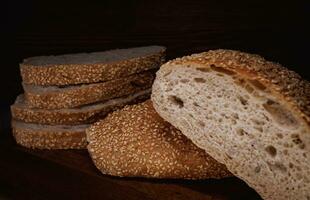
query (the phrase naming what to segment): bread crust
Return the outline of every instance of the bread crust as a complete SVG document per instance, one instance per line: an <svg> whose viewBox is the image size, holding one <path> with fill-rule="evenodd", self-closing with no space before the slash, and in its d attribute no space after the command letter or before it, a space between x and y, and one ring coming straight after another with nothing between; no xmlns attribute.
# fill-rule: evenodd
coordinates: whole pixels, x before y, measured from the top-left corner
<svg viewBox="0 0 310 200"><path fill-rule="evenodd" d="M27 84L41 85L45 86L52 85L60 85L58 86L66 85L86 83L93 83L112 80L128 76L133 74L142 72L151 69L158 68L165 60L165 55L166 47L159 47L158 52L144 56L110 63L82 64L72 64L40 65L34 65L27 63L27 59L22 63L20 65L20 72L24 83Z"/></svg>
<svg viewBox="0 0 310 200"><path fill-rule="evenodd" d="M12 120L12 132L15 139L18 144L28 148L39 149L85 149L87 145L86 137L85 132L85 128L75 130L69 129L56 130L52 128L48 129L33 129L26 126L29 126L25 123L19 122Z"/></svg>
<svg viewBox="0 0 310 200"><path fill-rule="evenodd" d="M11 106L11 110L12 118L21 121L29 123L33 123L53 125L68 125L89 124L99 120L106 116L110 112L119 109L128 104L133 104L141 102L149 98L151 90L149 89L127 96L109 100L105 102L101 102L97 104L70 109L58 109L54 110L40 109L31 108L27 106L24 101L23 95L18 96L16 102Z"/></svg>
<svg viewBox="0 0 310 200"><path fill-rule="evenodd" d="M282 98L295 113L305 120L308 125L310 125L310 85L309 81L303 79L299 74L284 67L279 64L268 61L259 55L240 52L241 51L219 49L183 57L175 59L163 64L159 73L166 73L179 65L184 65L188 64L189 68L191 63L197 64L206 69L210 69L211 66L220 67L243 75L251 79L257 80L269 88L274 95Z"/></svg>
<svg viewBox="0 0 310 200"><path fill-rule="evenodd" d="M309 121L310 101L310 83L294 72L278 64L266 60L260 56L237 51L220 49L175 59L164 64L157 73L157 77L153 85L152 98L155 108L163 118L182 130L193 142L208 152L220 162L224 163L233 174L240 177L258 192L265 199L292 199L309 198L308 186L309 178L303 171L309 170L309 168L303 169L299 166L309 166L306 158L309 154L309 141L310 125ZM192 85L188 84L185 90L180 89L178 84L170 84L180 90L169 93L166 86L173 81L182 81L179 74L171 72L179 67L182 67L182 78L188 67L190 72L195 71L195 75L211 72L219 78L229 74L231 83L245 88L245 94L249 92L252 98L260 99L258 93L262 91L264 104L273 103L279 103L280 107L273 108L280 113L283 106L286 115L280 114L286 118L285 125L289 126L290 120L288 116L292 114L294 123L298 126L293 126L285 132L286 127L279 131L278 137L276 132L262 132L262 136L256 132L238 132L238 130L229 129L234 123L234 119L230 122L223 123L223 127L230 127L221 133L212 135L212 130L208 131L210 127L222 128L221 119L213 124L206 124L213 120L204 121L205 117L211 118L220 112L225 105L218 95L205 91L198 91L197 86L191 90ZM195 102L200 103L198 98L190 102L191 95L197 92L204 93L199 97L205 109L208 105L209 101L200 98L214 95L211 102L214 113L210 113L194 111L186 118L187 112ZM181 102L176 99L174 104L180 106L168 111L164 99L168 99L168 94L173 97L183 94ZM291 143L303 143L296 149L290 148L287 152L286 145L295 135L301 135L302 139ZM292 163L280 163L287 160L296 160L299 175L293 174ZM228 106L232 111L228 113L247 114L245 110L238 110ZM249 83L253 86L255 91L246 91ZM233 135L236 133L240 135L249 134L246 139ZM215 89L217 82L213 80L209 82ZM175 113L181 110L183 114L175 118ZM224 92L220 95L231 94L234 90ZM276 148L282 146L281 137L285 138L283 148ZM203 84L207 85L209 80L202 78ZM218 91L226 89L225 85L221 85ZM243 80L246 84L239 84L238 80ZM192 82L199 82L194 77ZM230 153L237 155L231 158ZM221 116L224 120L226 112L225 113ZM276 177L268 176L272 173ZM259 167L253 166L262 163ZM275 170L272 164L277 165ZM217 100L222 103L216 104ZM177 80L172 79L178 76ZM164 78L169 75L169 79ZM243 103L241 98L239 103ZM188 120L192 116L192 121ZM200 121L202 125L198 126ZM288 173L284 173L287 169Z"/></svg>
<svg viewBox="0 0 310 200"><path fill-rule="evenodd" d="M163 120L155 111L150 100L143 103L125 107L124 109L111 113L104 119L96 123L86 130L88 143L88 150L96 166L102 173L117 176L160 178L179 178L192 179L221 178L231 176L231 173L227 171L225 166L217 162L202 150L197 147L178 130L168 123Z"/></svg>
<svg viewBox="0 0 310 200"><path fill-rule="evenodd" d="M24 85L25 97L27 103L31 108L53 109L72 108L97 102L128 95L150 88L152 84L155 77L154 71L148 71L139 74L135 74L127 77L100 83L88 84L86 85L72 86L55 90L45 90L39 86L39 88L35 86L38 89L33 89L33 86Z"/></svg>

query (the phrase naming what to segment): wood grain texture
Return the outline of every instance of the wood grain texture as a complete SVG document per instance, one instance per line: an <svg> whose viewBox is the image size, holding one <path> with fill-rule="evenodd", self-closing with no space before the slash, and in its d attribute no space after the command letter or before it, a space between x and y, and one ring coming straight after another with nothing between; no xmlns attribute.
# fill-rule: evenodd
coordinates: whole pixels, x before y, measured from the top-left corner
<svg viewBox="0 0 310 200"><path fill-rule="evenodd" d="M86 52L155 44L168 46L168 59L193 53L219 48L229 48L260 54L270 60L278 62L301 74L305 78L309 80L310 76L306 69L310 64L308 57L309 37L309 14L310 4L306 1L221 1L201 0L189 1L185 0L169 1L159 0L155 1L147 0L107 0L86 2L70 1L38 1L34 0L24 1L11 0L5 2L2 8L4 16L1 28L4 34L3 51L1 59L0 88L1 93L0 104L1 111L0 150L0 191L5 190L9 197L20 199L62 199L83 198L96 199L205 199L258 199L258 195L241 181L235 178L218 181L178 181L135 179L121 179L100 175L91 163L86 151L33 151L17 146L14 142L8 127L10 118L8 112L9 104L13 103L17 95L22 92L21 81L18 64L23 58L31 56L80 52Z"/></svg>

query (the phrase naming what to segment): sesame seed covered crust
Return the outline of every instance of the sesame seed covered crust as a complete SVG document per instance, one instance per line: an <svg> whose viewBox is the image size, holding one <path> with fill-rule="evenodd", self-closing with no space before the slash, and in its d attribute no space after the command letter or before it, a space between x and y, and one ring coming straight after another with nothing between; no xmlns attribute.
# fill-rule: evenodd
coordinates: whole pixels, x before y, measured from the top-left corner
<svg viewBox="0 0 310 200"><path fill-rule="evenodd" d="M53 125L69 125L86 124L93 123L106 116L110 112L123 107L128 104L132 104L140 102L147 99L150 95L151 89L147 89L125 97L116 98L95 104L84 106L78 108L58 109L53 110L41 109L32 108L28 106L24 100L24 96L22 95L18 96L15 102L11 107L12 118L21 121L29 123L33 123Z"/></svg>
<svg viewBox="0 0 310 200"><path fill-rule="evenodd" d="M96 166L102 173L117 176L140 177L165 178L202 179L209 178L221 178L231 176L231 173L227 171L224 165L217 162L203 151L197 147L178 130L168 123L163 120L155 111L150 100L143 103L125 107L121 110L111 113L104 119L94 124L86 130L88 144L87 148Z"/></svg>
<svg viewBox="0 0 310 200"><path fill-rule="evenodd" d="M89 125L69 126L53 126L34 124L25 123L13 120L12 123L12 129L13 135L17 143L23 146L28 148L43 149L85 149L87 144L85 130Z"/></svg>
<svg viewBox="0 0 310 200"><path fill-rule="evenodd" d="M62 88L49 86L49 87L36 86L32 85L23 85L25 93L25 98L27 103L29 107L47 109L52 109L71 108L78 107L84 105L119 97L124 96L131 94L150 88L152 84L155 77L155 74L153 70L131 75L127 77L100 83L88 84L81 85L75 86L69 86Z"/></svg>
<svg viewBox="0 0 310 200"><path fill-rule="evenodd" d="M274 95L279 96L289 104L291 108L297 112L309 125L310 123L310 85L309 81L303 79L299 74L284 67L279 64L268 61L258 55L240 52L241 51L219 49L183 57L172 60L161 66L162 71L169 71L175 67L193 63L201 65L202 68L219 67L230 70L259 81L273 91Z"/></svg>
<svg viewBox="0 0 310 200"><path fill-rule="evenodd" d="M149 46L147 47L140 47L128 49L119 49L102 52L87 53L81 54L71 54L55 56L46 56L34 57L26 59L20 65L20 70L23 81L26 84L42 85L46 86L51 85L68 85L86 83L93 83L111 80L123 77L151 69L157 68L165 61L165 47L159 46Z"/></svg>

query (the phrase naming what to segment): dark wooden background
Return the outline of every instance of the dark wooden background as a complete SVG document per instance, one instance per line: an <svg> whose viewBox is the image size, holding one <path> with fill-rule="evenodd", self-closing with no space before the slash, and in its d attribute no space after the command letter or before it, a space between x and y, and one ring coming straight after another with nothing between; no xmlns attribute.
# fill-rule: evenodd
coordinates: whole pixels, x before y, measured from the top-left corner
<svg viewBox="0 0 310 200"><path fill-rule="evenodd" d="M309 24L310 4L305 1L242 1L180 0L176 1L162 0L134 0L69 1L28 1L6 0L1 8L1 31L4 35L2 41L0 84L1 129L0 136L0 191L15 197L22 198L18 194L23 194L30 198L35 192L41 198L56 197L58 193L66 193L65 197L69 198L73 190L80 194L93 197L100 196L97 190L115 193L105 198L120 198L123 193L133 194L128 199L140 198L144 195L125 186L129 184L142 188L151 187L148 182L141 186L139 181L128 182L105 178L112 181L100 182L102 178L90 163L86 151L70 152L57 152L53 153L38 151L30 151L15 145L9 130L9 122L8 107L22 90L20 80L18 64L22 59L29 56L80 52L99 51L109 49L157 44L168 46L168 59L193 53L219 48L236 49L260 54L270 60L279 62L302 75L306 79L310 80L310 74L307 70L310 66L309 51ZM187 183L178 183L185 184L187 189L193 184L196 192L211 194L209 190L221 191L221 184L228 186L223 191L233 198L255 198L255 193L236 178L224 183L216 182L220 186L212 186L211 182ZM170 190L166 195L174 194L173 198L177 199L182 194L192 194L186 190L171 189L171 185ZM165 187L158 186L156 190L143 190L149 193L164 190ZM87 186L72 187L69 185L80 181ZM41 193L34 189L41 186ZM150 193L149 198L159 197ZM116 192L115 188L119 187L120 193ZM54 196L48 192L55 191ZM63 187L57 189L57 184ZM86 175L97 178L90 178Z"/></svg>

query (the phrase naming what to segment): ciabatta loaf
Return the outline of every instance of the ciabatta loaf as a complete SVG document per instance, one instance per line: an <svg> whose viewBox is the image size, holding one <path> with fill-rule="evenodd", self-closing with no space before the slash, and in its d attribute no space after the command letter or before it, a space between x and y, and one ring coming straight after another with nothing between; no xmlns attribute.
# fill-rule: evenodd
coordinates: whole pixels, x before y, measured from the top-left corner
<svg viewBox="0 0 310 200"><path fill-rule="evenodd" d="M192 179L221 178L226 177L231 175L224 166L216 161L202 150L197 147L178 130L162 119L155 111L150 100L143 103L130 106L127 106L123 109L112 113L102 120L96 123L86 130L88 143L88 150L96 166L102 173L116 176L137 177L164 178L179 178Z"/></svg>
<svg viewBox="0 0 310 200"><path fill-rule="evenodd" d="M125 49L119 49L101 52L71 54L52 56L38 56L25 59L20 65L21 76L25 84L42 85L69 85L85 83L93 83L106 81L116 79L145 71L150 69L157 68L164 62L165 56L165 47L159 46L147 46L145 47L140 47Z"/></svg>
<svg viewBox="0 0 310 200"><path fill-rule="evenodd" d="M216 50L176 59L168 62L161 67L157 74L152 91L152 99L155 108L163 118L179 129L199 147L203 149L218 161L226 165L231 172L245 181L252 187L265 199L279 200L283 199L298 200L310 200L310 85L308 81L304 80L297 74L277 64L267 61L260 56L229 50Z"/></svg>

